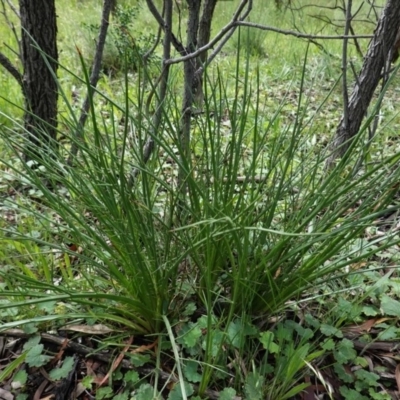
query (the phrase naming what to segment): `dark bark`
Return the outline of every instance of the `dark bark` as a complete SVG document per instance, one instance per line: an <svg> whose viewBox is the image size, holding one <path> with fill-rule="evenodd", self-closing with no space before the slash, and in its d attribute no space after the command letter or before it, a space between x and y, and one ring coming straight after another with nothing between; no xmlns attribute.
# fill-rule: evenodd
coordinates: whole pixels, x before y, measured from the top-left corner
<svg viewBox="0 0 400 400"><path fill-rule="evenodd" d="M196 58L184 61L184 86L182 106L182 114L179 138L180 142L181 162L178 175L178 183L180 187L181 195L181 205L185 204L183 200L186 196L187 188L186 180L190 169L190 149L191 129L192 109L194 101L195 74L196 68ZM186 49L185 54L193 53L197 48L197 37L199 25L201 0L187 0L188 10L187 33Z"/></svg>
<svg viewBox="0 0 400 400"><path fill-rule="evenodd" d="M155 142L154 138L160 134L160 128L164 112L163 107L167 94L170 65L164 64L162 70L159 80L158 87L158 95L154 114L152 120L152 134L147 140L143 150L143 157L142 162L146 165L155 147ZM173 5L172 0L164 0L165 21L163 47L163 61L168 60L171 56L172 32L172 21ZM140 168L134 168L131 172L129 182L129 186L132 187L140 171ZM152 93L148 99L148 105L151 103ZM157 85L156 83L153 93L155 93Z"/></svg>
<svg viewBox="0 0 400 400"><path fill-rule="evenodd" d="M396 36L395 43L392 49L391 62L393 63L397 61L399 57L400 43L400 27L399 29Z"/></svg>
<svg viewBox="0 0 400 400"><path fill-rule="evenodd" d="M26 108L24 119L24 125L29 137L29 145L26 149L25 157L28 161L33 155L37 155L33 158L44 158L46 154L52 154L56 148L57 118L57 102L58 94L56 77L58 57L56 38L57 34L56 12L54 0L19 0L22 32L23 80Z"/></svg>
<svg viewBox="0 0 400 400"><path fill-rule="evenodd" d="M165 30L166 24L166 23L154 4L152 0L146 0L147 5L150 11L162 29ZM171 32L171 43L174 47L179 53L179 54L184 55L185 53L185 49L181 42L179 41L175 35Z"/></svg>
<svg viewBox="0 0 400 400"><path fill-rule="evenodd" d="M186 160L188 160L190 139L190 135L191 115L194 98L194 91L195 82L194 82L196 67L196 59L190 59L184 62L184 89L182 107L181 143L183 153ZM187 33L186 54L193 53L197 48L197 36L199 25L199 21L201 0L187 0L189 15L187 25Z"/></svg>
<svg viewBox="0 0 400 400"><path fill-rule="evenodd" d="M349 148L352 140L357 134L361 126L362 121L366 114L376 88L382 76L382 70L388 67L388 62L392 57L392 51L399 27L400 15L400 1L396 0L389 0L383 10L373 37L371 41L360 73L356 80L356 82L349 100L347 115L342 117L337 129L335 137L331 146L332 153L327 162L328 168L334 165L336 159L344 155Z"/></svg>
<svg viewBox="0 0 400 400"><path fill-rule="evenodd" d="M117 6L117 0L111 0L111 12L114 13L115 13Z"/></svg>
<svg viewBox="0 0 400 400"><path fill-rule="evenodd" d="M23 90L23 79L21 74L18 70L12 63L4 54L0 52L0 65L2 65L17 81Z"/></svg>
<svg viewBox="0 0 400 400"><path fill-rule="evenodd" d="M211 25L213 18L214 13L217 0L205 0L203 7L202 15L199 24L198 37L197 42L197 47L200 48L208 44L211 36ZM203 72L195 75L194 87L195 99L197 107L201 110L204 98L203 91ZM195 70L198 71L206 62L208 54L206 50L205 52L201 53L196 61L196 65Z"/></svg>

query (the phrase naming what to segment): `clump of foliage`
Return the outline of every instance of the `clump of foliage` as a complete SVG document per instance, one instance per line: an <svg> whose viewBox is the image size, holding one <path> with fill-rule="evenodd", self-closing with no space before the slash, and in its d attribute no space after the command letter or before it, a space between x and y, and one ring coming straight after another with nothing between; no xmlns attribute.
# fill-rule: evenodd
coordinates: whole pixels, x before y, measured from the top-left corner
<svg viewBox="0 0 400 400"><path fill-rule="evenodd" d="M330 170L323 170L326 158L325 127L318 120L332 92L316 107L306 54L297 90L285 82L282 103L274 109L263 96L259 68L252 73L248 58L253 42L249 39L244 63L239 47L233 76L217 70L206 84L204 111L192 117L190 152L183 148L179 132L181 112L176 87L170 87L162 108L162 122L156 127L146 105L143 81L129 82L127 68L120 98L89 88L87 68L83 65L91 108L91 120L84 129L78 124L79 117L60 84L64 111L58 132L65 138L59 153L51 145L48 158L38 160L34 151L28 164L20 154L26 147L26 135L16 119L10 118L13 129L1 128L7 151L2 167L6 172L1 183L8 196L1 206L10 223L0 225L5 240L0 259L6 265L0 271L2 329L23 326L27 333L63 327L72 321L88 327L107 323L109 335L101 338L102 345L119 348L123 340L133 334L147 344L124 354L137 371L115 370L110 381L120 383L117 395L112 384L99 389L88 376L82 383L100 398L194 400L210 396L209 387L218 390L220 400L233 400L237 394L248 400L292 398L310 387L310 374L325 384L318 368L326 357L342 384L339 390L347 400L360 396L387 399L376 372L367 371L368 360L357 354L353 342L341 330L342 323L360 323L365 316L399 316L399 303L385 294L399 285L369 271L362 275L373 282L368 286L357 272L358 265L372 259L382 269L381 261L400 241L397 229L389 224L382 226L379 222L398 211L399 153L387 153L374 163L365 163L370 150L361 140L377 112L375 108L346 155ZM0 378L16 372L13 378L25 391L27 374L17 370L24 362L28 368L47 367L54 382L69 374L74 360L68 357L55 369L39 337L30 339L20 356ZM138 50L129 30L136 9L125 8L115 12L114 43L120 65L141 65L146 46ZM153 139L157 148L149 162L145 162L142 150L148 139ZM382 337L395 338L399 331L384 320L374 325L387 331ZM66 164L72 143L80 150L72 166ZM371 300L369 307L360 307L359 298L350 297L360 292ZM361 343L370 344L377 337L364 333ZM347 373L350 363L358 368L352 375ZM341 285L352 290L340 295Z"/></svg>
<svg viewBox="0 0 400 400"><path fill-rule="evenodd" d="M266 43L266 39L268 35L267 31L259 29L255 29L250 27L239 27L238 32L236 33L232 42L232 47L236 49L240 48L245 50L249 56L257 58L264 59L267 57L268 51ZM248 22L259 23L257 24L268 25L268 14L275 12L271 9L269 9L269 13L265 12L265 8L264 4L260 3L258 4L254 4L254 7L251 16L248 17ZM280 14L278 18L282 18Z"/></svg>
<svg viewBox="0 0 400 400"><path fill-rule="evenodd" d="M125 6L117 5L116 9L113 15L113 22L110 34L110 38L114 43L119 55L120 59L123 60L129 71L130 70L137 71L145 59L146 62L153 62L160 61L160 57L153 52L149 52L157 40L157 36L152 33L139 33L134 31L135 20L138 16L139 10L139 5L133 6Z"/></svg>
<svg viewBox="0 0 400 400"><path fill-rule="evenodd" d="M288 300L295 300L305 293L315 293L336 273L393 245L399 239L395 231L366 240L365 232L380 216L397 209L393 202L400 173L397 154L384 156L380 163L362 171L357 169L364 147L356 140L348 153L333 170L322 172L325 157L322 145L311 143L309 130L319 111L310 111L308 100L299 95L294 122L286 124L280 119L285 103L272 115L263 113L258 89L260 74L251 81L248 63L241 82L239 53L235 79L224 79L220 73L206 87L204 113L194 118L191 152L187 158L179 137L179 102L172 90L163 105L162 131L154 131L151 116L147 114L143 86L138 78L134 94L125 87L125 98L122 104L98 92L95 99L104 107L99 115L91 97L91 120L79 141L74 134L78 129L76 112L63 93L64 104L71 114L62 121L70 133L66 139L80 147L72 169L65 164L68 147L41 162L41 167L33 169L19 155L26 139L21 135L4 135L12 156L6 163L13 182L26 187L29 196L18 196L8 202L27 223L2 228L8 243L19 255L21 262L15 264L8 258L9 269L0 271L4 299L0 309L22 309L21 319L10 318L3 328L48 322L55 327L72 319L89 323L104 322L140 335L156 335L162 343L152 362L172 362L182 384L176 385L177 396L205 395L208 387L233 388L226 396L244 392L248 399L289 398L308 386L301 380L309 362L323 355L327 348L316 350L308 342L315 334L298 325L282 324L264 327L266 320L286 308ZM149 163L144 162L141 148L150 136L158 147ZM183 171L187 188L183 197L177 181L178 170ZM54 307L37 311L37 306L55 301ZM303 92L306 70L304 66L299 94ZM132 168L140 171L135 180L131 178ZM234 372L226 368L228 364L236 365Z"/></svg>
<svg viewBox="0 0 400 400"><path fill-rule="evenodd" d="M157 36L150 32L146 33L138 32L135 22L140 12L140 5L117 5L112 15L112 19L107 39L102 63L103 67L103 72L108 75L112 75L118 72L129 71L135 72L141 67L144 62L147 64L153 64L160 61L159 56L152 49L156 44L157 40ZM89 24L83 23L84 28L88 31L89 36L95 36L99 30L99 24Z"/></svg>

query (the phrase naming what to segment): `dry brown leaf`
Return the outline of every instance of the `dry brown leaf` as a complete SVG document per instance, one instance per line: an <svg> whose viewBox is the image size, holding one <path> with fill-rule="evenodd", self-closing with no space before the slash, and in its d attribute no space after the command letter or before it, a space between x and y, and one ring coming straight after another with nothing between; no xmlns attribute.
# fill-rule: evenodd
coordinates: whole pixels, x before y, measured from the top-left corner
<svg viewBox="0 0 400 400"><path fill-rule="evenodd" d="M95 377L96 375L94 369L92 367L92 363L86 363L86 372L87 376L90 376Z"/></svg>
<svg viewBox="0 0 400 400"><path fill-rule="evenodd" d="M43 380L39 387L37 389L33 397L33 400L40 400L42 399L41 396L49 382L50 381L44 380ZM50 395L53 396L54 398L54 395Z"/></svg>
<svg viewBox="0 0 400 400"><path fill-rule="evenodd" d="M55 366L62 358L64 354L66 348L67 348L69 340L67 339L65 339L62 344L59 351L58 352L51 361L51 365Z"/></svg>
<svg viewBox="0 0 400 400"><path fill-rule="evenodd" d="M388 321L395 319L393 318L384 317L382 318L377 319L376 324L378 324Z"/></svg>
<svg viewBox="0 0 400 400"><path fill-rule="evenodd" d="M305 376L305 381L310 384L309 386L302 391L302 400L314 400L315 398L315 394L314 385L311 385L310 378L309 376Z"/></svg>
<svg viewBox="0 0 400 400"><path fill-rule="evenodd" d="M89 334L97 334L95 335L107 334L113 332L113 329L110 328L105 325L101 324L90 325L67 325L61 328L63 330L78 332Z"/></svg>
<svg viewBox="0 0 400 400"><path fill-rule="evenodd" d="M363 261L356 263L350 265L350 269L353 270L358 270L366 266L367 264L367 262Z"/></svg>
<svg viewBox="0 0 400 400"><path fill-rule="evenodd" d="M144 352L145 351L149 350L156 346L158 342L158 340L156 340L156 341L149 345L145 345L139 346L139 347L135 349L130 351L131 354L135 354Z"/></svg>
<svg viewBox="0 0 400 400"><path fill-rule="evenodd" d="M14 395L10 392L6 390L0 388L0 398L6 400L14 400Z"/></svg>
<svg viewBox="0 0 400 400"><path fill-rule="evenodd" d="M114 361L110 370L99 384L98 384L100 388L105 382L107 382L110 375L110 374L116 370L123 359L125 355L132 343L134 338L132 335L128 340L128 342L127 344L119 355Z"/></svg>
<svg viewBox="0 0 400 400"><path fill-rule="evenodd" d="M363 333L368 332L370 331L372 327L378 323L380 323L381 319L374 318L366 321L363 324L359 325L352 325L344 328L343 331L359 335Z"/></svg>
<svg viewBox="0 0 400 400"><path fill-rule="evenodd" d="M400 390L400 365L399 363L396 367L395 372L395 377L398 390L399 392Z"/></svg>

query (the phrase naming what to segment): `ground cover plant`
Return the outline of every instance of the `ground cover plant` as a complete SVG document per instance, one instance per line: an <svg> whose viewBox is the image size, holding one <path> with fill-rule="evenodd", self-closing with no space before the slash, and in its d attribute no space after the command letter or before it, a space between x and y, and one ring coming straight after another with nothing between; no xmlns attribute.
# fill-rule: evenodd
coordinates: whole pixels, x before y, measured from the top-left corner
<svg viewBox="0 0 400 400"><path fill-rule="evenodd" d="M396 399L398 371L395 350L399 334L398 221L399 155L397 145L396 77L395 70L369 108L369 115L346 153L333 167L325 167L331 152L329 145L341 115L340 60L333 62L342 45L324 43L325 51L311 43L283 40L271 33L255 35L248 27L239 29L227 44L226 49L205 71L203 101L191 118L189 143L182 137L182 72L179 64L170 70L164 96L155 86L161 50L147 63L141 63L144 47L137 51L128 44L135 31L124 36L120 18L135 17L150 24L151 18L144 7L122 9L114 14L114 35L109 35L102 77L96 89L91 84L90 56L86 57L87 36L77 43L78 53L69 42L59 64L59 119L57 141L44 146L45 158L30 146L30 134L20 117L24 110L20 97L12 98L19 86L1 94L5 107L1 112L1 184L0 313L5 346L0 379L3 394L19 399L30 398L166 399L306 399L311 398ZM89 36L99 20L89 21L100 6L92 1L58 8L77 16L72 21L60 13L61 43L67 42L72 25ZM289 28L293 14L270 5L270 12L282 19L281 29ZM88 92L89 115L85 127L80 124L80 105ZM225 2L217 11L228 18L238 4ZM321 19L309 18L307 32L322 30ZM143 149L152 141L155 151L147 158ZM268 24L259 11L251 22ZM360 67L362 60L354 58L355 66ZM141 27L132 27L140 35Z"/></svg>

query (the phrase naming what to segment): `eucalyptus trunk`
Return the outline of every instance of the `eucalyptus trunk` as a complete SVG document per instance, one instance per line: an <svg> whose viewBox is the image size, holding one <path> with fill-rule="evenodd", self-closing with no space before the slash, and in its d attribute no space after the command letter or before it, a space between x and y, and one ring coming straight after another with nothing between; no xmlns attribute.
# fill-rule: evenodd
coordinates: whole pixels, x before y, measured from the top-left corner
<svg viewBox="0 0 400 400"><path fill-rule="evenodd" d="M57 117L57 108L58 90L56 76L58 64L56 11L54 0L19 0L22 32L23 80L23 87L25 98L25 106L24 125L29 136L28 147L25 152L26 161L30 159L35 155L34 159L43 158L56 151Z"/></svg>
<svg viewBox="0 0 400 400"><path fill-rule="evenodd" d="M208 44L210 40L211 34L211 26L217 1L218 0L205 0L203 6L201 18L199 24L198 34L197 47L200 48ZM201 72L196 74L194 82L195 103L198 109L202 109L204 99L203 86L203 69ZM208 52L206 51L200 54L196 61L196 71L200 71L198 69L204 65L207 59Z"/></svg>
<svg viewBox="0 0 400 400"><path fill-rule="evenodd" d="M370 43L361 71L356 79L356 82L349 99L348 106L338 125L335 137L331 146L332 153L327 162L328 168L334 165L336 159L343 156L349 148L353 139L359 131L362 121L366 114L374 93L382 77L382 71L387 71L390 63L400 23L400 0L388 0L379 20L373 37Z"/></svg>
<svg viewBox="0 0 400 400"><path fill-rule="evenodd" d="M182 114L180 132L181 162L179 173L179 183L182 195L182 200L185 198L187 189L186 180L190 170L190 139L191 127L192 111L194 100L196 61L194 57L184 62L184 86L182 108ZM199 20L201 0L187 0L189 15L187 25L187 39L185 51L186 55L192 53L197 49L197 35L199 27Z"/></svg>

